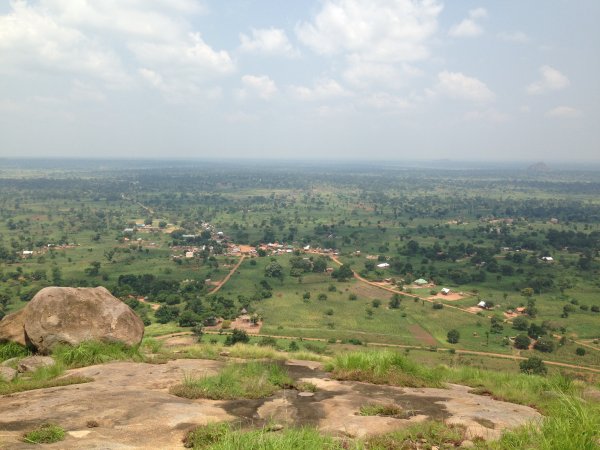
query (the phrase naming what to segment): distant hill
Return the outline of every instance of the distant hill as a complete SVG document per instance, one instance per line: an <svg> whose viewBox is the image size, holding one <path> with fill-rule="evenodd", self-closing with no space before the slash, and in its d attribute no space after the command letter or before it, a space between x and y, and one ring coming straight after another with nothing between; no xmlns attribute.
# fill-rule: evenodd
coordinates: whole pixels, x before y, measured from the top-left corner
<svg viewBox="0 0 600 450"><path fill-rule="evenodd" d="M550 171L550 169L548 165L543 162L539 162L529 166L527 169L528 172L532 172L537 173L542 172L546 172Z"/></svg>

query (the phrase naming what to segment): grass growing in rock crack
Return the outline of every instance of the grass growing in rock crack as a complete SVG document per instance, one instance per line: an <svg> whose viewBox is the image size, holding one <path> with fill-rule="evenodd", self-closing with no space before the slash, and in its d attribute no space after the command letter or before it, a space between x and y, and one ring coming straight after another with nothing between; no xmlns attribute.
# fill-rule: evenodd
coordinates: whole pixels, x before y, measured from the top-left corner
<svg viewBox="0 0 600 450"><path fill-rule="evenodd" d="M85 383L93 381L92 377L74 376L60 377L64 372L64 365L60 362L58 362L51 366L40 367L36 371L19 376L11 382L4 382L0 381L0 395L4 395L27 391L31 390Z"/></svg>
<svg viewBox="0 0 600 450"><path fill-rule="evenodd" d="M363 443L363 448L371 450L407 449L428 448L436 447L446 449L458 447L465 438L465 428L458 426L448 425L439 421L426 421L398 431L368 438Z"/></svg>
<svg viewBox="0 0 600 450"><path fill-rule="evenodd" d="M65 430L57 425L51 424L44 424L33 430L25 434L22 438L23 442L35 444L54 443L61 441L65 438Z"/></svg>
<svg viewBox="0 0 600 450"><path fill-rule="evenodd" d="M338 355L326 368L333 373L334 377L339 379L357 381L413 387L442 387L443 368L429 369L415 363L411 360L397 352L388 351L351 352Z"/></svg>
<svg viewBox="0 0 600 450"><path fill-rule="evenodd" d="M174 386L169 390L173 394L184 398L235 399L246 398L250 399L268 397L279 389L293 386L293 381L281 366L271 363L250 362L242 364L231 364L225 367L219 374L197 378L186 376L182 384Z"/></svg>
<svg viewBox="0 0 600 450"><path fill-rule="evenodd" d="M396 405L392 404L378 404L370 403L360 407L359 414L362 416L374 416L397 417L406 417L407 413L401 408Z"/></svg>
<svg viewBox="0 0 600 450"><path fill-rule="evenodd" d="M87 341L75 346L61 345L54 348L52 352L52 356L69 368L73 368L82 367L114 361L123 360L141 362L144 358L137 346L130 347L120 343L106 343L95 341Z"/></svg>
<svg viewBox="0 0 600 450"><path fill-rule="evenodd" d="M269 432L266 428L247 431L237 429L227 423L218 423L199 427L189 433L184 442L186 447L201 450L205 449L224 450L236 450L243 449L266 450L294 449L311 450L336 450L362 448L357 446L322 435L314 428L291 428L276 432Z"/></svg>

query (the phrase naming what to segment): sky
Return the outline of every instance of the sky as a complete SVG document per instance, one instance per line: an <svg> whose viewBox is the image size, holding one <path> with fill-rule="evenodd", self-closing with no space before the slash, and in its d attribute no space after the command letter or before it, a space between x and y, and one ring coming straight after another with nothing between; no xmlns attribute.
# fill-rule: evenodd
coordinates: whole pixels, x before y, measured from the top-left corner
<svg viewBox="0 0 600 450"><path fill-rule="evenodd" d="M0 157L314 159L343 160L412 160L447 159L469 161L600 161L600 2L596 0L421 0L0 0Z"/></svg>

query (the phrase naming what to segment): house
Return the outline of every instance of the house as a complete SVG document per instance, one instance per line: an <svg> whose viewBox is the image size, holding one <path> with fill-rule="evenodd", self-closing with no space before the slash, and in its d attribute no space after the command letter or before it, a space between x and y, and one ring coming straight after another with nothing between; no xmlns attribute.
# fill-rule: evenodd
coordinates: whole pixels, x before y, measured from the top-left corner
<svg viewBox="0 0 600 450"><path fill-rule="evenodd" d="M188 258L193 258L194 256L194 252L192 251L188 251L185 253L185 257Z"/></svg>
<svg viewBox="0 0 600 450"><path fill-rule="evenodd" d="M545 256L541 258L543 261L548 262L552 262L554 261L553 257L549 256Z"/></svg>
<svg viewBox="0 0 600 450"><path fill-rule="evenodd" d="M381 263L377 265L377 267L382 269L389 268L390 266L390 264L388 263Z"/></svg>
<svg viewBox="0 0 600 450"><path fill-rule="evenodd" d="M26 257L31 256L35 253L33 251L25 250L22 253L23 257Z"/></svg>
<svg viewBox="0 0 600 450"><path fill-rule="evenodd" d="M428 281L424 279L421 278L414 281L414 285L415 284L419 286L422 286L428 284Z"/></svg>
<svg viewBox="0 0 600 450"><path fill-rule="evenodd" d="M311 246L310 248L310 245L306 245L306 246L302 248L306 251L310 250Z"/></svg>
<svg viewBox="0 0 600 450"><path fill-rule="evenodd" d="M134 232L134 228L125 228L123 231L123 233L128 234L130 234Z"/></svg>
<svg viewBox="0 0 600 450"><path fill-rule="evenodd" d="M448 288L443 288L442 287L441 292L443 295L447 295L451 293L451 290Z"/></svg>
<svg viewBox="0 0 600 450"><path fill-rule="evenodd" d="M181 236L183 237L181 238L186 239L194 239L196 236L192 234L185 234Z"/></svg>
<svg viewBox="0 0 600 450"><path fill-rule="evenodd" d="M486 303L485 301L481 301L476 305L479 307L483 309L486 309Z"/></svg>

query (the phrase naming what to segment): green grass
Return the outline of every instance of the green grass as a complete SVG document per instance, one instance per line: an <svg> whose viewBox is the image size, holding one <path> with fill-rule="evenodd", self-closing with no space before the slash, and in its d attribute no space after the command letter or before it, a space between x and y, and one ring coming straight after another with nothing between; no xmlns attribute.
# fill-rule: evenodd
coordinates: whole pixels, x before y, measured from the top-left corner
<svg viewBox="0 0 600 450"><path fill-rule="evenodd" d="M343 441L335 440L328 436L321 435L315 428L291 428L276 432L270 432L267 428L248 431L239 430L228 424L219 423L202 426L189 433L184 442L186 447L201 450L205 449L222 450L238 450L242 449L255 450L284 450L291 449L314 450L338 450L354 448L360 448L355 446L348 446Z"/></svg>
<svg viewBox="0 0 600 450"><path fill-rule="evenodd" d="M182 384L174 386L170 389L171 393L178 396L192 399L199 398L205 398L218 400L229 399L251 399L267 397L280 389L293 386L293 381L282 367L276 364L270 363L249 362L242 364L238 363L227 365L218 375L195 378L186 376Z"/></svg>
<svg viewBox="0 0 600 450"><path fill-rule="evenodd" d="M600 404L596 403L586 402L574 396L563 393L552 404L541 424L531 424L512 431L506 432L499 441L486 443L482 448L496 450L534 449L539 450L597 450L600 446Z"/></svg>
<svg viewBox="0 0 600 450"><path fill-rule="evenodd" d="M25 433L22 440L27 443L38 444L44 444L55 443L61 441L65 438L65 431L62 427L52 424L45 424L29 432Z"/></svg>
<svg viewBox="0 0 600 450"><path fill-rule="evenodd" d="M17 357L24 357L30 355L30 351L25 347L13 342L7 342L5 343L0 343L0 362Z"/></svg>
<svg viewBox="0 0 600 450"><path fill-rule="evenodd" d="M98 364L102 364L111 361L126 360L139 362L144 360L138 346L130 347L120 343L104 343L96 341L87 341L75 346L62 345L54 348L52 354L55 359L70 368L83 367Z"/></svg>
<svg viewBox="0 0 600 450"><path fill-rule="evenodd" d="M426 421L395 432L368 438L363 442L363 448L370 450L387 450L416 449L418 448L429 449L434 446L444 449L448 449L458 447L465 438L465 432L464 428L460 426L448 425L442 422L436 421Z"/></svg>
<svg viewBox="0 0 600 450"><path fill-rule="evenodd" d="M413 387L442 387L445 369L440 367L432 369L425 368L399 353L393 351L385 350L381 351L349 352L338 355L327 365L327 370L331 371L334 377L339 379L357 381Z"/></svg>

